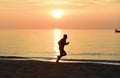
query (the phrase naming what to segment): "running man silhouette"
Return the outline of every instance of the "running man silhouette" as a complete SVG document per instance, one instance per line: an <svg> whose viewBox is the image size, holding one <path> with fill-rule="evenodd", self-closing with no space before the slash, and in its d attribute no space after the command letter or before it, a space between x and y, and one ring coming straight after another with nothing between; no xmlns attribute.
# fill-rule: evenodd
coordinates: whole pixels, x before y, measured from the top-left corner
<svg viewBox="0 0 120 78"><path fill-rule="evenodd" d="M58 61L62 58L61 57L68 55L67 54L64 49L64 46L69 44L69 42L66 42L67 36L68 35L64 34L62 39L58 41L59 48L60 54L61 55L57 56L57 58L56 62L60 62Z"/></svg>

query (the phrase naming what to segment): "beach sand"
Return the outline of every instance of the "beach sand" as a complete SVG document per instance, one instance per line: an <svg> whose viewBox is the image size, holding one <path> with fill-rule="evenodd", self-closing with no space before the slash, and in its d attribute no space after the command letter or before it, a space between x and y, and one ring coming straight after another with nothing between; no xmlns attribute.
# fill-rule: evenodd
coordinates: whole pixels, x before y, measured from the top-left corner
<svg viewBox="0 0 120 78"><path fill-rule="evenodd" d="M120 65L101 64L93 63L72 63L66 62L68 63L61 62L63 63L47 62L43 61L29 60L0 60L0 78L120 78Z"/></svg>

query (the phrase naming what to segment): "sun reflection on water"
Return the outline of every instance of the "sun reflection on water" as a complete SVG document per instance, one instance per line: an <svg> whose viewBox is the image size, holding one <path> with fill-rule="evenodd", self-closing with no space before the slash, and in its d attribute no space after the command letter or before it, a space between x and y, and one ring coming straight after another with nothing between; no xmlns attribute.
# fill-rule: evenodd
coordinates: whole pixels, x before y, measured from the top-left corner
<svg viewBox="0 0 120 78"><path fill-rule="evenodd" d="M58 45L59 44L57 44L60 38L61 33L60 29L55 29L54 32L54 49L57 54L59 52Z"/></svg>

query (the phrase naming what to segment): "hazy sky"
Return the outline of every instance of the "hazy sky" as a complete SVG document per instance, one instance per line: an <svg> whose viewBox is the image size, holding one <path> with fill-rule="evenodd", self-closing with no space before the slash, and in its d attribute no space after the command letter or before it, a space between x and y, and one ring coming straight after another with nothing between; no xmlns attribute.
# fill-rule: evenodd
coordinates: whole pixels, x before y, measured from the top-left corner
<svg viewBox="0 0 120 78"><path fill-rule="evenodd" d="M14 28L100 28L120 28L120 0L0 0L0 29L7 28L7 29ZM63 15L62 17L58 19L54 17L51 13L52 10L57 10L55 9L59 9L63 10Z"/></svg>

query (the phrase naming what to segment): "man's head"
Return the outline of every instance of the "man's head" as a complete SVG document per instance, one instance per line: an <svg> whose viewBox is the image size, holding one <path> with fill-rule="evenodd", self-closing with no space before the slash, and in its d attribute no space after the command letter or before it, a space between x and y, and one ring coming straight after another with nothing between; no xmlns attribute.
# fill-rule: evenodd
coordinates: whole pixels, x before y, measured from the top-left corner
<svg viewBox="0 0 120 78"><path fill-rule="evenodd" d="M67 39L67 34L64 34L63 37L65 39Z"/></svg>

